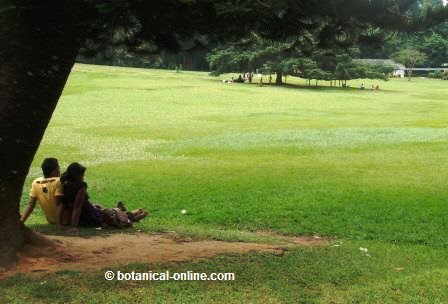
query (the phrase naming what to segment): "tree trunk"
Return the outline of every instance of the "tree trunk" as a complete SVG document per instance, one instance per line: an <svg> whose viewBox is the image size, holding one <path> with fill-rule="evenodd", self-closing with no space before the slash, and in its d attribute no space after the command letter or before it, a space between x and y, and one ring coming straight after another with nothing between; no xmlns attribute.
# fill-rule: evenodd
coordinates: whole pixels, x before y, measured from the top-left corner
<svg viewBox="0 0 448 304"><path fill-rule="evenodd" d="M283 83L282 79L283 75L283 73L281 72L276 72L276 85L282 85Z"/></svg>
<svg viewBox="0 0 448 304"><path fill-rule="evenodd" d="M16 254L24 243L26 230L19 220L19 206L23 185L30 166L72 67L80 45L75 24L75 8L67 1L38 1L23 8L12 7L2 13L0 21L0 149L0 167L2 171L0 179L0 266L8 265L16 260Z"/></svg>

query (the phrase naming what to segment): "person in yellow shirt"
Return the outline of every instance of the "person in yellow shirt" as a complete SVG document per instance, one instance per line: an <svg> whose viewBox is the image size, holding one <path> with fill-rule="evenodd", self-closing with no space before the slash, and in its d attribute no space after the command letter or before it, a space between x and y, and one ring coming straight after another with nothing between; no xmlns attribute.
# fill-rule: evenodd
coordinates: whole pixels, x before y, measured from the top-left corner
<svg viewBox="0 0 448 304"><path fill-rule="evenodd" d="M22 223L24 223L33 211L37 201L38 201L45 214L48 223L55 224L59 227L62 225L63 211L61 200L63 196L63 188L60 181L60 167L56 158L46 158L43 162L41 167L43 172L44 177L41 177L34 180L31 187L29 204L21 218Z"/></svg>

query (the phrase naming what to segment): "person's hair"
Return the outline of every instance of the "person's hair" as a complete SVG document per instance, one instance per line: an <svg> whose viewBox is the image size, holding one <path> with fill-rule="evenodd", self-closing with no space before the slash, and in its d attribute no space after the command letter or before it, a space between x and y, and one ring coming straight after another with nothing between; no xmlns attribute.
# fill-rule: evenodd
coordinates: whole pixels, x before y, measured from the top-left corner
<svg viewBox="0 0 448 304"><path fill-rule="evenodd" d="M76 181L81 177L83 176L86 170L86 167L85 167L80 164L76 162L74 162L69 165L64 173L63 173L61 177L61 181Z"/></svg>
<svg viewBox="0 0 448 304"><path fill-rule="evenodd" d="M55 158L46 158L42 163L42 165L41 166L44 177L49 177L53 171L57 169L59 167L58 160Z"/></svg>

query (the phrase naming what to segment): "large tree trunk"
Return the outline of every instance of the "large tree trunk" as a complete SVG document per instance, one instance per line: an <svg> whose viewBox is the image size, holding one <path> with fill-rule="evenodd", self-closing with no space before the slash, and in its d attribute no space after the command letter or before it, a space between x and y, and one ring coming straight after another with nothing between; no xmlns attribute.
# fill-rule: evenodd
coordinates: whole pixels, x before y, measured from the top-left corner
<svg viewBox="0 0 448 304"><path fill-rule="evenodd" d="M30 1L26 7L11 7L1 13L0 22L0 166L0 267L15 261L17 252L24 243L26 230L19 220L19 204L25 179L32 161L66 82L79 48L79 37L75 24L76 18L74 9L68 0L52 1Z"/></svg>
<svg viewBox="0 0 448 304"><path fill-rule="evenodd" d="M412 70L408 70L408 81L411 81L412 75Z"/></svg>
<svg viewBox="0 0 448 304"><path fill-rule="evenodd" d="M276 85L282 85L283 81L282 82L283 73L281 72L276 72Z"/></svg>

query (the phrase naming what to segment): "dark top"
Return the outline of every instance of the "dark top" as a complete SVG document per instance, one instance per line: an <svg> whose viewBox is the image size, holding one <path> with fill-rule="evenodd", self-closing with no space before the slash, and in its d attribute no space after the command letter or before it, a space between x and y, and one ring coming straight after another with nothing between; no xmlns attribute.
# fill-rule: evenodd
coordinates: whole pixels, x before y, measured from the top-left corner
<svg viewBox="0 0 448 304"><path fill-rule="evenodd" d="M89 197L86 190L85 196L81 210L79 222L79 226L85 226L90 227L95 226L93 227L101 226L102 222L102 213L100 209L92 205L89 201ZM64 195L62 201L63 205L67 208L73 209L74 204L78 191L84 188L87 190L87 184L84 182L74 182L66 180L61 181L63 187Z"/></svg>

